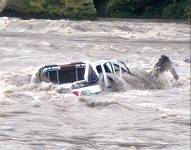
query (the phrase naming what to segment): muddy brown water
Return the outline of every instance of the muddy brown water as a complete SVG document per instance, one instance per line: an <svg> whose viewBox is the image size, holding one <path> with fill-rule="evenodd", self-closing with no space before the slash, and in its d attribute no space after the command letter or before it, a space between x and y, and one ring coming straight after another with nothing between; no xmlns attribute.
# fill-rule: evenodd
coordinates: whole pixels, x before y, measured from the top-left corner
<svg viewBox="0 0 191 150"><path fill-rule="evenodd" d="M190 150L190 42L190 29L189 24L182 22L170 22L131 20L113 20L87 21L51 20L39 20L35 19L27 20L23 20L16 18L1 17L0 20L0 150L11 150L15 149L24 150L113 150L117 149L124 150L128 149L153 150ZM69 94L69 90L50 84L39 84L31 83L31 76L36 72L38 68L44 65L84 60L92 61L102 59L113 58L125 61L130 69L149 71L160 56L161 54L168 55L173 61L176 70L180 77L179 81L174 81L169 73L163 75L165 86L163 89L144 89L134 88L128 84L126 90L115 92L104 92L99 95L76 97ZM136 80L130 84L137 85Z"/></svg>

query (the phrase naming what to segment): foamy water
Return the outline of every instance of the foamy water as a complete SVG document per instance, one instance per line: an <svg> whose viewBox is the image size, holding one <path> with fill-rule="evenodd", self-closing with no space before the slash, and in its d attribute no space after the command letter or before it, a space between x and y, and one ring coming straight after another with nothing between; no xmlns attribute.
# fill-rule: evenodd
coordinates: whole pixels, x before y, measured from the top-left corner
<svg viewBox="0 0 191 150"><path fill-rule="evenodd" d="M22 20L14 18L0 18L0 131L0 150L7 150L17 149L24 150L74 150L113 150L117 149L124 150L128 149L133 150L139 149L143 150L156 149L172 150L177 149L190 150L190 63L183 60L190 59L190 32L189 25L185 23L144 21L138 20L121 20L83 21L53 20ZM173 62L176 70L180 77L178 82L171 81L171 76L164 75L165 87L158 89L141 88L136 81L127 79L132 84L127 84L124 90L120 90L117 92L104 92L99 95L76 97L70 94L70 89L49 84L39 84L31 83L32 75L36 72L38 68L47 64L52 64L83 60L88 60L92 61L107 58L113 58L125 61L130 69L138 70L143 69L149 71L160 56L161 54L168 55Z"/></svg>

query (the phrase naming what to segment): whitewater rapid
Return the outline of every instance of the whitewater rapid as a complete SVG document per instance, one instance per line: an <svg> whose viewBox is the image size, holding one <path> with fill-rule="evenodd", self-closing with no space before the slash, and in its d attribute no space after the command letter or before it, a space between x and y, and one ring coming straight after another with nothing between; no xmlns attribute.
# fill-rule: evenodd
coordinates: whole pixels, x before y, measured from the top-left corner
<svg viewBox="0 0 191 150"><path fill-rule="evenodd" d="M122 150L130 149L151 150L189 150L190 148L190 36L190 25L185 22L170 22L147 20L118 20L102 19L98 21L43 20L34 19L28 20L23 20L16 18L1 17L0 20L0 150L11 150L15 149L26 150L111 150L119 149ZM166 86L162 89L155 89L133 88L130 86L124 90L113 92L104 92L99 95L76 97L70 94L70 89L45 83L37 84L31 82L32 75L41 67L47 64L53 64L84 60L95 61L95 60L111 58L122 60L127 64L130 69L138 70L142 69L149 71L162 54L169 56L173 62L176 70L180 77L179 81L175 82L171 82L168 75L164 75ZM136 80L132 84L137 85Z"/></svg>

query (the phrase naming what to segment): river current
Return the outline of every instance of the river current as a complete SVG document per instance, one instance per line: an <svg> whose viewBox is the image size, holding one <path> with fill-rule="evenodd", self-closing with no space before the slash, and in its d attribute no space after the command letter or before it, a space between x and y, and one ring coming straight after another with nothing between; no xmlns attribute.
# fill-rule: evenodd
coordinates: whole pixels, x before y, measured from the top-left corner
<svg viewBox="0 0 191 150"><path fill-rule="evenodd" d="M0 20L0 150L107 150L190 150L190 25L185 22L171 22L151 20L129 20L101 19L97 21L42 20L38 19L23 20L16 18L1 17ZM162 54L170 57L174 64L176 70L180 77L179 81L174 81L168 73L163 75L165 82L165 86L161 89L152 89L134 88L130 86L124 90L113 92L104 92L98 95L76 97L70 94L68 89L64 89L52 84L36 84L30 81L32 76L40 67L49 64L54 64L84 60L95 61L95 60L112 58L125 61L130 69L149 71L158 60Z"/></svg>

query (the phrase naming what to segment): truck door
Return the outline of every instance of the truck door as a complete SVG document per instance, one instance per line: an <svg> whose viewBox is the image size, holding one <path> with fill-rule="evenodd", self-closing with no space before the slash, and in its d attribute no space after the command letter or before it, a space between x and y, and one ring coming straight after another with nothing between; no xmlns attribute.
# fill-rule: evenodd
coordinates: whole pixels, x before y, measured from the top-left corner
<svg viewBox="0 0 191 150"><path fill-rule="evenodd" d="M121 61L117 62L112 62L112 67L114 71L114 74L117 76L121 77L123 73L126 73L131 74L130 70L129 70L125 64L126 63L124 63Z"/></svg>
<svg viewBox="0 0 191 150"><path fill-rule="evenodd" d="M120 63L116 62L113 62L112 65L114 71L114 75L121 77L122 73L122 69Z"/></svg>
<svg viewBox="0 0 191 150"><path fill-rule="evenodd" d="M112 86L111 82L108 78L108 74L114 74L114 71L110 62L106 62L108 63L104 63L102 66L103 70L103 73L104 81L106 88L110 88Z"/></svg>
<svg viewBox="0 0 191 150"><path fill-rule="evenodd" d="M111 86L111 84L107 76L108 73L112 73L113 72L112 69L111 64L107 63L103 64L101 64L96 66L97 71L99 74L100 78L103 78L103 81L106 88L112 87Z"/></svg>

